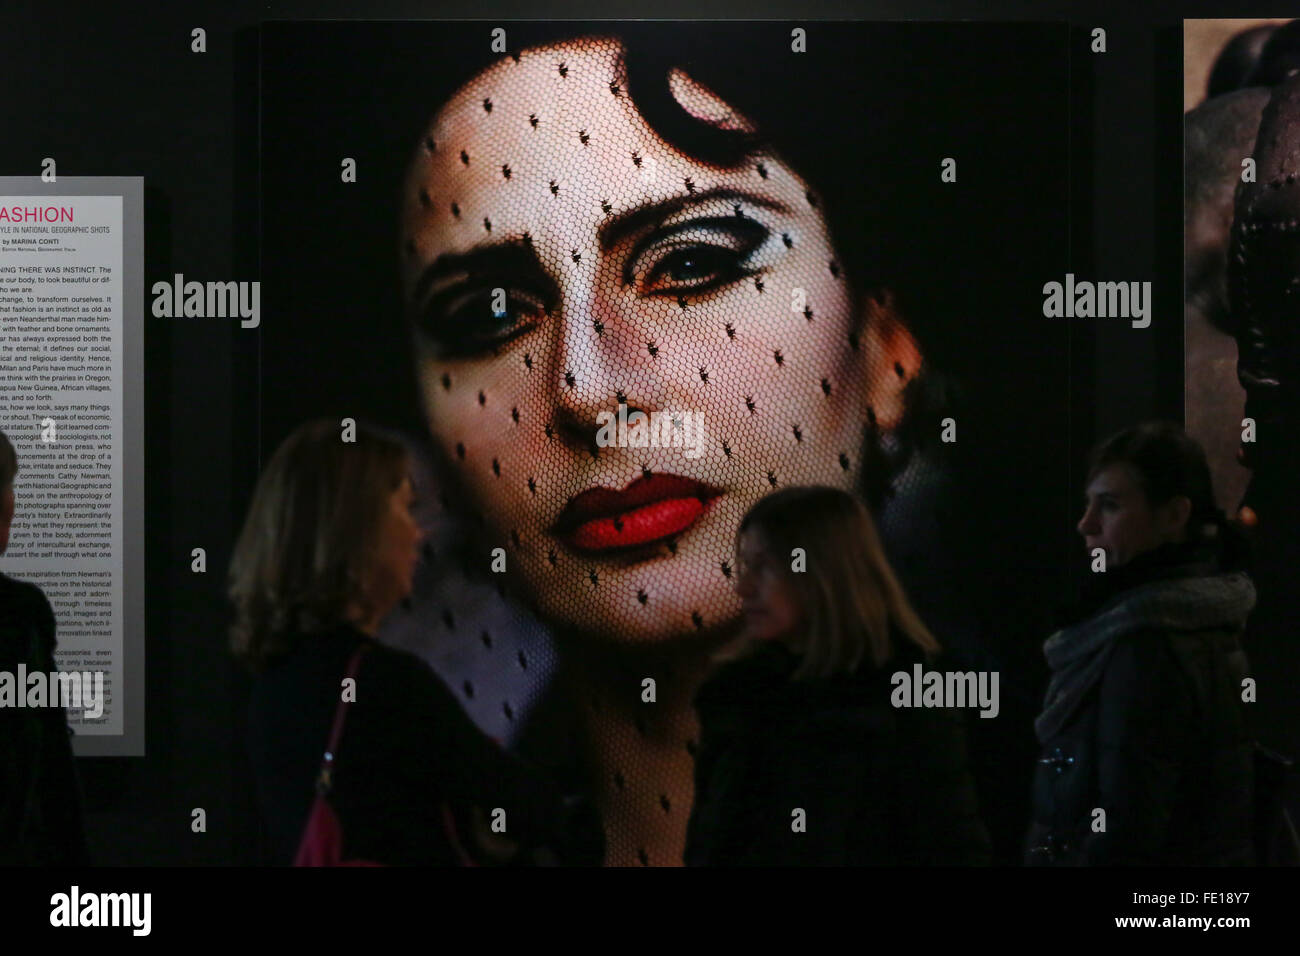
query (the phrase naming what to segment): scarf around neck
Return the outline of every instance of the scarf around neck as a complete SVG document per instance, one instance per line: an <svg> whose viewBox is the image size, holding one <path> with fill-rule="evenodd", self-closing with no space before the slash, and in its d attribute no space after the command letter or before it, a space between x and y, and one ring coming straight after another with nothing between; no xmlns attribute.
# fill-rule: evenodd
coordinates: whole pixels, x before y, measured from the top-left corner
<svg viewBox="0 0 1300 956"><path fill-rule="evenodd" d="M1144 629L1189 630L1224 625L1242 628L1257 596L1251 578L1243 570L1230 573L1152 581L1127 590L1112 598L1094 615L1075 625L1058 630L1044 643L1044 653L1052 672L1043 711L1034 723L1037 736L1043 744L1057 734L1090 689L1100 681L1118 637Z"/></svg>

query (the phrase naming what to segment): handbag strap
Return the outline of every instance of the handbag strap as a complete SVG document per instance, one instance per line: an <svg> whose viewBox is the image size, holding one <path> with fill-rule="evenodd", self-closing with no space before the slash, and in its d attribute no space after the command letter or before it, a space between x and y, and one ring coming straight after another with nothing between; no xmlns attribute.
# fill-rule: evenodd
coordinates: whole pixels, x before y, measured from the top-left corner
<svg viewBox="0 0 1300 956"><path fill-rule="evenodd" d="M341 699L336 710L326 751L323 756L317 781L317 791L322 797L330 791L332 784L332 767L345 720L348 701ZM473 867L478 865L465 848L459 837L456 821L449 805L444 801L441 806L444 831L460 865ZM344 678L355 678L363 655L369 648L369 643L363 642L350 657Z"/></svg>
<svg viewBox="0 0 1300 956"><path fill-rule="evenodd" d="M341 698L335 713L327 747L323 756L317 780L317 792L323 794L328 793L332 785L332 767L344 724L349 701ZM355 679L363 655L369 648L368 642L362 642L350 657L344 679Z"/></svg>

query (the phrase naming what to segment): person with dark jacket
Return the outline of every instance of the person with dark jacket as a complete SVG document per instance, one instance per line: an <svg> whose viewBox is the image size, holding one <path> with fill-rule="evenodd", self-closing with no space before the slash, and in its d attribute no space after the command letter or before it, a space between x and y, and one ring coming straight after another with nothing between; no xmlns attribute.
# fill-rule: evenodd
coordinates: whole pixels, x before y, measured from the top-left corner
<svg viewBox="0 0 1300 956"><path fill-rule="evenodd" d="M80 788L65 710L61 705L37 708L0 707L0 865L31 865L54 866L85 865L89 862ZM50 603L37 585L0 574L0 671L16 676L21 663L28 673L55 673L56 623ZM14 481L18 466L16 452L7 437L0 431L0 555L7 550L15 509Z"/></svg>
<svg viewBox="0 0 1300 956"><path fill-rule="evenodd" d="M261 477L232 560L229 592L238 612L231 639L236 654L256 673L249 718L250 755L275 863L293 863L304 834L332 724L343 700L344 726L330 765L328 799L341 824L343 859L393 865L519 862L599 863L604 850L601 831L590 805L564 795L548 778L517 760L480 732L432 670L415 656L374 640L381 620L408 595L422 535L413 517L409 452L398 442L360 425L348 441L339 423L323 420L304 424L285 440Z"/></svg>
<svg viewBox="0 0 1300 956"><path fill-rule="evenodd" d="M1078 528L1090 552L1094 574L1074 623L1051 635L1044 647L1051 674L1044 709L1035 726L1042 748L1033 783L1034 817L1025 843L1027 865L1250 865L1253 861L1253 742L1245 717L1247 662L1238 642L1256 598L1247 571L1245 538L1216 505L1204 451L1176 425L1153 423L1130 428L1101 444L1092 455L1086 494L1087 506Z"/></svg>
<svg viewBox="0 0 1300 956"><path fill-rule="evenodd" d="M861 501L845 491L827 487L795 487L766 496L742 519L737 536L737 591L742 600L745 627L738 639L719 654L720 665L695 696L700 728L695 768L695 800L687 828L686 865L985 865L991 861L991 846L968 768L962 719L955 709L894 707L894 675L934 659L939 645L915 613L886 560L872 518Z"/></svg>

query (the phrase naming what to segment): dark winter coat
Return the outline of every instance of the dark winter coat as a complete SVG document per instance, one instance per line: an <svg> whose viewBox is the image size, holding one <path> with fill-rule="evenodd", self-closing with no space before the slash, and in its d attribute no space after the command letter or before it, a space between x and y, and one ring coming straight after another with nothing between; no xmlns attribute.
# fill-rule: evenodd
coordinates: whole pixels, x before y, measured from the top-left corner
<svg viewBox="0 0 1300 956"><path fill-rule="evenodd" d="M701 730L695 770L695 802L687 828L686 865L861 865L988 864L991 854L989 837L979 816L974 786L968 771L961 715L950 710L892 707L890 674L910 669L919 656L904 655L880 671L867 667L851 677L804 681L790 679L799 658L774 641L747 658L725 664L704 684L696 698ZM796 832L797 810L802 810L804 832Z"/></svg>
<svg viewBox="0 0 1300 956"><path fill-rule="evenodd" d="M331 801L343 827L343 857L392 864L455 864L459 859L444 823L443 802L453 809L462 829L457 838L468 845L468 808L477 807L488 817L498 808L505 811L505 836L526 847L546 846L565 852L575 838L572 805L549 779L518 761L477 729L452 694L425 663L409 653L382 645L349 624L298 637L293 650L259 675L252 692L249 732L251 758L261 810L270 834L272 863L289 864L296 854L314 794L321 759L339 701L346 664L359 645L368 645L357 672L355 702L350 703L334 763ZM599 823L589 823L576 838L586 839ZM598 846L581 861L599 861Z"/></svg>
<svg viewBox="0 0 1300 956"><path fill-rule="evenodd" d="M1142 626L1116 628L1114 639L1104 644L1097 675L1070 706L1039 726L1042 748L1033 783L1034 817L1026 841L1027 865L1249 865L1252 861L1253 739L1248 730L1242 695L1248 665L1238 641L1254 598L1248 577L1226 576L1211 545L1171 544L1139 556L1112 574L1094 596L1093 611L1066 635L1073 641L1087 641L1126 600L1130 606L1164 582L1184 582L1209 595L1195 614L1163 615L1137 614Z"/></svg>
<svg viewBox="0 0 1300 956"><path fill-rule="evenodd" d="M61 706L40 708L0 708L0 865L71 866L89 863L81 793L65 711ZM31 672L55 672L55 619L49 602L37 586L0 574L0 670L16 675L20 662Z"/></svg>

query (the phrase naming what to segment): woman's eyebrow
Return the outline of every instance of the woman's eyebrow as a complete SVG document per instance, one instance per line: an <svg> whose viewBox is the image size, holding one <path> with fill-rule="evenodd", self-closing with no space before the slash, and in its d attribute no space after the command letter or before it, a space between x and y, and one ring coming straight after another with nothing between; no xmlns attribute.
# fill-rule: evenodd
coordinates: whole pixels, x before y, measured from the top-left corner
<svg viewBox="0 0 1300 956"><path fill-rule="evenodd" d="M443 253L421 272L412 293L412 301L419 301L433 282L443 277L465 273L472 277L482 274L497 274L515 272L524 274L533 273L539 278L546 278L546 272L534 250L517 240L508 239L476 245L464 253Z"/></svg>
<svg viewBox="0 0 1300 956"><path fill-rule="evenodd" d="M598 230L598 241L601 252L607 251L625 237L684 208L722 199L740 202L780 212L790 212L789 207L782 202L733 187L715 187L702 192L687 193L647 205L640 206L618 215L602 224Z"/></svg>

